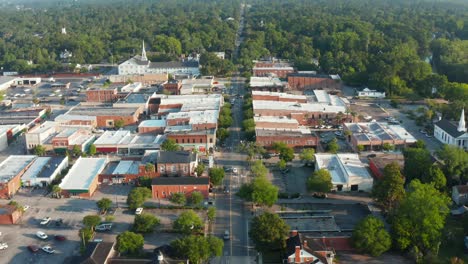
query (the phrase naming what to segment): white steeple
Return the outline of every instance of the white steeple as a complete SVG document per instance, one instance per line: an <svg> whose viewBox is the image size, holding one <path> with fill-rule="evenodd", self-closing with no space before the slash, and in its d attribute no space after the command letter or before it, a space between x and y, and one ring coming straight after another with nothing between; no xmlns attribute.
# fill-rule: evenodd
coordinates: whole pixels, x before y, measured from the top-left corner
<svg viewBox="0 0 468 264"><path fill-rule="evenodd" d="M466 128L465 119L464 109L462 109L460 120L458 125L458 129L456 129L460 132L466 132Z"/></svg>
<svg viewBox="0 0 468 264"><path fill-rule="evenodd" d="M142 52L141 59L142 61L146 61L148 60L146 54L144 40L143 41L142 48Z"/></svg>

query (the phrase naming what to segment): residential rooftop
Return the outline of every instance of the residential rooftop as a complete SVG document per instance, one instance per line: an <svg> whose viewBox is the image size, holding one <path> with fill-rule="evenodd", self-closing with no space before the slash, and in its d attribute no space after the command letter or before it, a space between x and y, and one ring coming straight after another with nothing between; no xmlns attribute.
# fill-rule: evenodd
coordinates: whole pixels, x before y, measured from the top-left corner
<svg viewBox="0 0 468 264"><path fill-rule="evenodd" d="M64 190L81 190L85 191L89 189L90 185L97 175L103 171L108 161L106 158L86 158L80 157L69 171L60 184L60 188Z"/></svg>

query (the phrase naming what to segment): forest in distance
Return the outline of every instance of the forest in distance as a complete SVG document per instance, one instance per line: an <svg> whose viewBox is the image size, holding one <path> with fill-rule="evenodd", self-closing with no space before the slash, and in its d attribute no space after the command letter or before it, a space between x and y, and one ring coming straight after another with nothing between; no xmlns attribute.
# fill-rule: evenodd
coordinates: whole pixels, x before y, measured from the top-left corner
<svg viewBox="0 0 468 264"><path fill-rule="evenodd" d="M389 96L412 98L441 97L453 102L456 110L463 107L468 100L468 1L397 0L393 1L383 0L245 0L245 27L239 56L236 61L222 64L213 56L205 54L202 65L216 65L205 68L204 73L226 75L235 71L234 63L239 65L245 76L249 76L253 60L269 57L291 60L299 70L315 70L321 73L339 74L347 85L364 86L386 91ZM145 41L150 60L172 60L193 52L201 53L223 51L229 54L233 51L240 18L241 0L227 1L186 0L130 1L117 0L101 1L82 0L78 1L20 1L12 6L0 1L0 62L5 70L24 72L44 72L59 70L62 66L59 56L60 52L66 49L74 53L70 63L81 63L121 62L141 51L141 40ZM67 35L61 34L61 27L67 28Z"/></svg>

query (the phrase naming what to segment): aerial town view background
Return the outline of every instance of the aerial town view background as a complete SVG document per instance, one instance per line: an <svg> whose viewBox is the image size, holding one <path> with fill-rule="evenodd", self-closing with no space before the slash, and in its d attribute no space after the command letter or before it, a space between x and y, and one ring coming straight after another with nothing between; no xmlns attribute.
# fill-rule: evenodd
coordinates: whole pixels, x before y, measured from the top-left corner
<svg viewBox="0 0 468 264"><path fill-rule="evenodd" d="M0 0L0 263L112 263L202 263L225 264L270 263L321 264L344 263L468 263L468 139L466 109L468 105L468 2L461 0L185 0L126 1L122 0Z"/></svg>

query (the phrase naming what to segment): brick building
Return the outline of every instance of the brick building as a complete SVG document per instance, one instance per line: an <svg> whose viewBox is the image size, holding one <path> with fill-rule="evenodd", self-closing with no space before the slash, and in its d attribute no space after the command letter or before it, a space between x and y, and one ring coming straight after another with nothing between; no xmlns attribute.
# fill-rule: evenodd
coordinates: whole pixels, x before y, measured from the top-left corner
<svg viewBox="0 0 468 264"><path fill-rule="evenodd" d="M164 133L164 131L167 125L165 120L144 120L143 122L142 120L138 127L138 133L143 134L149 133L152 134L160 134Z"/></svg>
<svg viewBox="0 0 468 264"><path fill-rule="evenodd" d="M88 198L92 196L96 190L98 186L98 176L104 169L108 161L106 158L84 158L80 157L74 164L67 174L62 180L61 184L59 186L62 190L62 195L67 197L76 196L81 197Z"/></svg>
<svg viewBox="0 0 468 264"><path fill-rule="evenodd" d="M158 172L162 175L168 175L175 176L173 175L182 176L191 176L195 171L195 169L198 165L198 157L196 153L187 151L159 151L156 158L156 167Z"/></svg>
<svg viewBox="0 0 468 264"><path fill-rule="evenodd" d="M152 195L153 199L159 199L170 198L172 194L177 193L184 193L188 198L192 192L197 191L203 194L206 199L209 194L209 190L210 186L209 177L157 177L153 178L152 185Z"/></svg>
<svg viewBox="0 0 468 264"><path fill-rule="evenodd" d="M281 82L282 81L278 78L274 77L251 77L250 80L249 85L252 91L260 91L279 92L283 92L285 89L285 83Z"/></svg>
<svg viewBox="0 0 468 264"><path fill-rule="evenodd" d="M176 80L171 80L164 84L163 85L163 92L167 94L174 95L179 95L182 87L182 83Z"/></svg>
<svg viewBox="0 0 468 264"><path fill-rule="evenodd" d="M23 213L14 206L10 205L0 205L0 223L1 225L12 224L16 224L19 219L21 218L22 214Z"/></svg>
<svg viewBox="0 0 468 264"><path fill-rule="evenodd" d="M86 91L86 101L89 102L111 103L118 99L118 95L117 88L111 89L112 88L104 89L95 88L91 88L87 90Z"/></svg>
<svg viewBox="0 0 468 264"><path fill-rule="evenodd" d="M271 101L286 102L307 103L307 97L303 95L298 95L283 93L274 92L256 91L252 91L252 100L260 100Z"/></svg>
<svg viewBox="0 0 468 264"><path fill-rule="evenodd" d="M300 91L320 89L335 90L341 91L342 85L340 78L336 75L319 75L311 73L291 73L287 75L289 89L294 90Z"/></svg>
<svg viewBox="0 0 468 264"><path fill-rule="evenodd" d="M401 172L403 172L404 162L404 157L402 154L394 153L382 153L378 154L375 154L375 157L369 157L369 168L372 173L375 179L382 179L384 175L383 174L384 168L388 165L395 162L399 165Z"/></svg>
<svg viewBox="0 0 468 264"><path fill-rule="evenodd" d="M97 127L104 128L112 128L116 126L116 123L119 119L123 121L123 126L134 125L138 123L139 116L143 113L143 107L123 107L119 108L113 107L99 107L96 106L92 107L80 107L74 108L66 113L65 115L74 116L81 116L96 117L96 123Z"/></svg>
<svg viewBox="0 0 468 264"><path fill-rule="evenodd" d="M10 199L18 191L21 186L21 177L25 172L32 164L37 157L38 156L32 155L11 155L5 160L0 164L0 199Z"/></svg>
<svg viewBox="0 0 468 264"><path fill-rule="evenodd" d="M201 152L208 151L214 147L216 143L216 129L200 130L191 131L188 127L187 130L183 130L173 131L166 129L167 137L176 141L176 143L183 147L184 150L189 150L196 149Z"/></svg>
<svg viewBox="0 0 468 264"><path fill-rule="evenodd" d="M274 60L268 60L264 61L254 61L253 71L253 75L256 76L260 77L271 76L276 76L280 78L286 78L289 73L293 73L294 69L290 63L284 61Z"/></svg>
<svg viewBox="0 0 468 264"><path fill-rule="evenodd" d="M300 129L279 129L275 130L271 129L258 129L258 127L255 131L256 135L256 143L261 146L266 147L271 147L273 143L277 142L281 142L285 143L288 147L299 148L305 148L316 147L319 139L316 135L310 132L310 130Z"/></svg>

